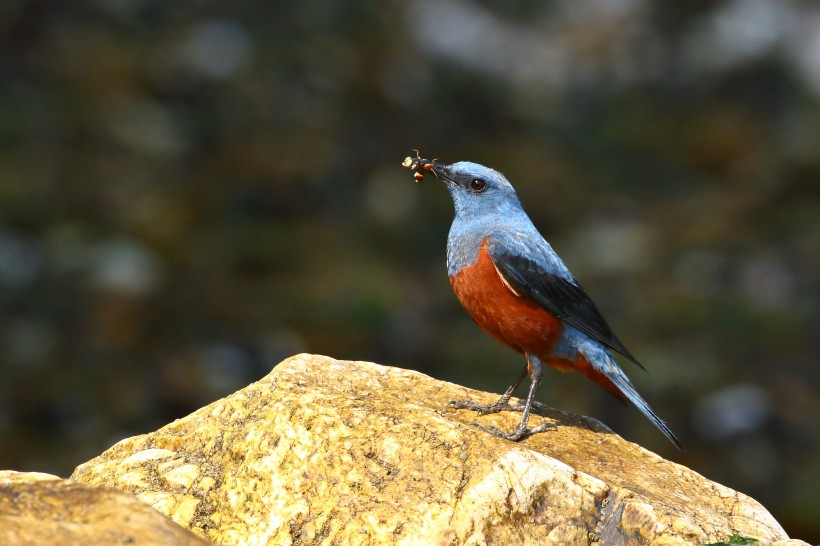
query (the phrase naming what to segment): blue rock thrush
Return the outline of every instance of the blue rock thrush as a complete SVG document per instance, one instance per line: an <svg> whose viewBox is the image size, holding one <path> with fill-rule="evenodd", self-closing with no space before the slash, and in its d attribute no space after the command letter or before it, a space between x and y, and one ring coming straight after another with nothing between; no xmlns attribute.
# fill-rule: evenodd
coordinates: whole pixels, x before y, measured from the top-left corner
<svg viewBox="0 0 820 546"><path fill-rule="evenodd" d="M420 181L428 171L444 183L454 202L455 216L449 232L447 248L447 264L450 283L459 301L480 327L500 342L526 357L526 365L498 401L489 405L480 405L470 401L454 401L449 404L459 409L471 409L483 415L506 410L523 412L517 429L508 434L492 426L473 425L496 436L516 441L555 426L548 424L528 429L528 420L545 363L563 372L576 371L600 385L624 402L630 401L679 449L681 443L638 393L613 357L613 350L642 367L614 334L584 290L549 244L539 233L523 209L510 182L500 172L469 161L445 165L434 160L407 157L402 165L415 171L414 178ZM524 405L510 405L510 398L527 374L532 382Z"/></svg>

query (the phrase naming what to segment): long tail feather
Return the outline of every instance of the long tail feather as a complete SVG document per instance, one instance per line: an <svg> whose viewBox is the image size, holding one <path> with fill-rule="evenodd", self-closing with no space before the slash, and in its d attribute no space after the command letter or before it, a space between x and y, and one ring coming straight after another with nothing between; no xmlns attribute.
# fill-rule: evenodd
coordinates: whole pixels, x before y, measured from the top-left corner
<svg viewBox="0 0 820 546"><path fill-rule="evenodd" d="M671 430L664 421L660 419L649 405L639 394L626 376L619 370L617 371L621 373L604 373L625 397L643 414L679 449L683 450L683 446Z"/></svg>

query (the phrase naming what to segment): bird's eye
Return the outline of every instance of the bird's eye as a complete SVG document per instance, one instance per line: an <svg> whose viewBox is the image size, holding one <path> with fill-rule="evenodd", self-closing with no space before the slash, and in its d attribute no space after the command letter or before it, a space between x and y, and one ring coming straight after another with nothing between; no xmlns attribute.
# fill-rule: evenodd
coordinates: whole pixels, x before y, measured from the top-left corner
<svg viewBox="0 0 820 546"><path fill-rule="evenodd" d="M488 184L483 180L477 178L470 181L470 188L475 191L479 192L485 190Z"/></svg>

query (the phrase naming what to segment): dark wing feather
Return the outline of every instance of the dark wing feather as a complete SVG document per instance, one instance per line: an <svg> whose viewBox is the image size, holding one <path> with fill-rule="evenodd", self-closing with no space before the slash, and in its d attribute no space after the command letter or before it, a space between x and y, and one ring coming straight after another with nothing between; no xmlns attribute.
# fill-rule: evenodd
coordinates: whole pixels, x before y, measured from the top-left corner
<svg viewBox="0 0 820 546"><path fill-rule="evenodd" d="M620 341L615 335L583 288L570 277L548 271L546 266L540 265L536 261L508 249L498 240L488 248L491 257L497 269L516 292L533 300L553 314L600 343L621 354L645 370L645 369Z"/></svg>

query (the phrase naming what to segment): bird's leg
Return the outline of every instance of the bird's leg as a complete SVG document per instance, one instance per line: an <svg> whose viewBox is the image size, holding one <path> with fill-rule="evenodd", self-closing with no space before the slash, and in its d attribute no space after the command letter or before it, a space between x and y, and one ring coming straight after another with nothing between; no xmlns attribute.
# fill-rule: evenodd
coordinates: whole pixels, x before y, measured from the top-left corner
<svg viewBox="0 0 820 546"><path fill-rule="evenodd" d="M483 406L467 401L454 401L447 404L460 409L473 409L481 415L505 410L522 411L522 418L517 428L510 433L506 433L491 425L483 426L476 423L469 424L498 437L513 441L518 441L531 435L558 427L551 423L545 423L535 428L528 428L527 426L537 389L540 383L543 371L543 367L541 361L533 355L527 354L527 365L519 374L514 383L495 404ZM509 399L514 391L522 381L526 372L529 372L531 383L524 406L509 406Z"/></svg>
<svg viewBox="0 0 820 546"><path fill-rule="evenodd" d="M513 383L495 403L483 405L469 400L451 400L447 405L456 409L469 409L475 411L480 415L485 415L495 413L506 410L511 411L522 411L524 406L511 406L509 403L510 398L526 376L528 371L528 365L525 365L516 377Z"/></svg>

